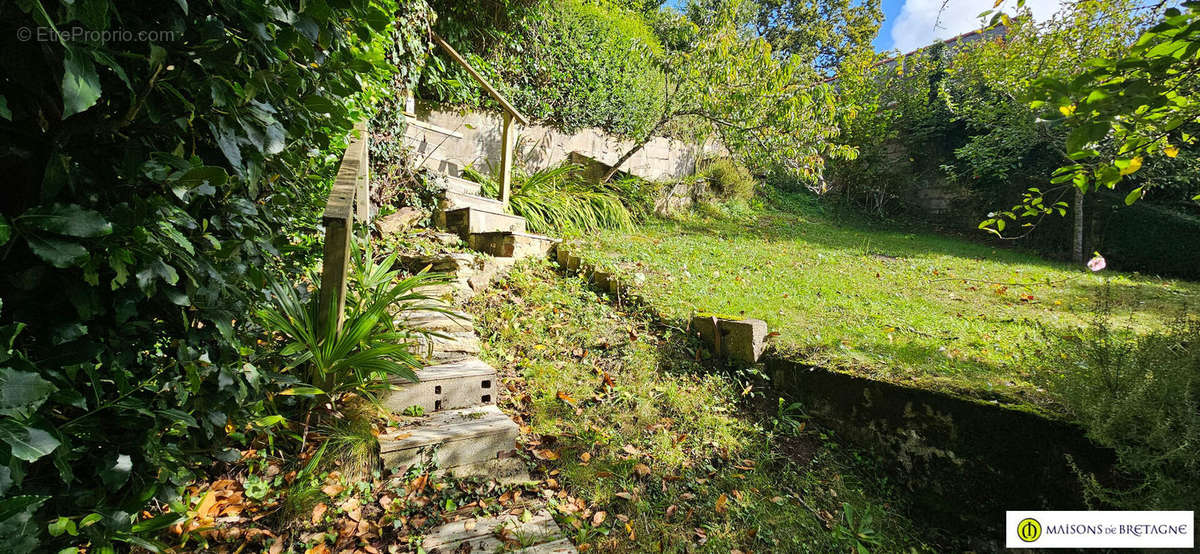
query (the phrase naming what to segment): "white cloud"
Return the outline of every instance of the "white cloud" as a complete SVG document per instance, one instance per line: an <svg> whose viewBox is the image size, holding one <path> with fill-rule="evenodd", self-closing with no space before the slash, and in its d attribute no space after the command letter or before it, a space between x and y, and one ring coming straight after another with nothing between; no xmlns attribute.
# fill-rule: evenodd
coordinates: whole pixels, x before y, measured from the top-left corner
<svg viewBox="0 0 1200 554"><path fill-rule="evenodd" d="M905 53L927 45L937 40L949 38L979 28L981 24L977 14L993 8L994 0L906 0L891 30L893 48ZM1027 0L1026 4L1030 9L1035 19L1042 20L1049 17L1070 0ZM1009 0L1001 8L1008 8L1010 14L1015 1Z"/></svg>

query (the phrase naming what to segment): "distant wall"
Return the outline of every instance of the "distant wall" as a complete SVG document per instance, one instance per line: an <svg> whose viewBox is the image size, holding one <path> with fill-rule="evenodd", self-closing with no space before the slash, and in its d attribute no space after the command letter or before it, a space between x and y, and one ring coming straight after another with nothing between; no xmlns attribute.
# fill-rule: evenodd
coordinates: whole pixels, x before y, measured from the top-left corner
<svg viewBox="0 0 1200 554"><path fill-rule="evenodd" d="M463 167L470 165L482 171L499 164L501 117L499 113L457 112L418 103L415 108L418 121L410 121L404 139L427 167L457 176ZM630 141L616 139L596 129L585 129L573 134L568 134L549 127L534 125L526 127L518 125L517 161L532 169L540 169L565 161L573 151L606 164L612 164L634 144ZM667 138L655 138L619 168L623 171L650 180L660 180L682 177L694 173L697 158L724 153L724 149L713 143L698 146Z"/></svg>

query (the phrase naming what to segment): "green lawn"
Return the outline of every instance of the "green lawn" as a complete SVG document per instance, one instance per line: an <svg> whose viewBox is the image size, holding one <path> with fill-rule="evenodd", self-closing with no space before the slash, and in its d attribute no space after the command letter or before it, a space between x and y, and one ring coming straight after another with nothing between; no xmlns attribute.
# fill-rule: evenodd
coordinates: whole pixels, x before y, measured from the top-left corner
<svg viewBox="0 0 1200 554"><path fill-rule="evenodd" d="M883 472L879 461L845 447L837 437L794 410L759 412L745 381L694 361L689 341L677 329L661 326L642 313L621 311L579 279L560 277L549 262L528 262L518 265L503 284L476 297L470 305L486 349L482 356L500 371L505 384L499 403L522 424L521 445L539 467L535 473L550 494L548 505L582 552L849 552L859 546L878 552L928 552L940 539L920 522L909 519L903 493Z"/></svg>
<svg viewBox="0 0 1200 554"><path fill-rule="evenodd" d="M791 357L876 378L972 395L1038 405L1048 401L1031 380L1045 344L1043 328L1060 333L1091 321L1106 283L1113 303L1112 320L1140 334L1170 323L1187 306L1200 302L1200 284L1104 271L1095 274L1023 252L996 248L938 234L914 232L833 215L804 196L789 197L788 207L767 209L740 216L695 216L649 223L630 233L609 232L580 239L601 264L616 266L627 276L644 276L637 292L662 315L681 322L697 311L764 319L778 336L773 339L776 348Z"/></svg>

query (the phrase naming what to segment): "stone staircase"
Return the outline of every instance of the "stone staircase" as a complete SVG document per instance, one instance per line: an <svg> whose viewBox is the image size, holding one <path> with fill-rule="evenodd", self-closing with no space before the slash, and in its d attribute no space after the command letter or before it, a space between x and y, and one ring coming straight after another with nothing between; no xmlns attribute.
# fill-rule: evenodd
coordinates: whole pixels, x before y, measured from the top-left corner
<svg viewBox="0 0 1200 554"><path fill-rule="evenodd" d="M418 371L418 382L395 381L394 390L384 398L384 405L404 423L379 437L381 454L386 466L403 468L416 464L434 463L442 472L461 477L484 477L509 484L530 481L525 463L517 455L518 426L496 406L500 386L495 369L477 357L480 347L472 318L458 307L509 269L520 258L549 255L558 240L526 232L525 219L504 212L501 202L481 196L479 184L451 176L434 219L446 242L461 240L479 253L457 253L401 258L408 267L431 267L431 271L449 274L451 281L421 291L437 299L450 314L427 312L407 316L402 323L437 335L415 341L413 350L431 364ZM509 514L497 518L455 521L430 532L421 547L429 553L508 551L550 553L574 553L577 549L564 537L548 513L542 511L536 519L537 536L522 533L519 548L504 542L501 528L508 525L528 527L535 522L521 522Z"/></svg>

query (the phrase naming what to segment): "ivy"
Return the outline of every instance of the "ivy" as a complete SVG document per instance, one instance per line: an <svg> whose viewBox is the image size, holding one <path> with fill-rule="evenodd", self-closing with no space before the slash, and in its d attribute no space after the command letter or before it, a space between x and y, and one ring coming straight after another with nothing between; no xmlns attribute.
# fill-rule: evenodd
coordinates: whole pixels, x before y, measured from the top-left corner
<svg viewBox="0 0 1200 554"><path fill-rule="evenodd" d="M410 82L426 52L423 34L431 18L424 0L137 2L130 0L22 1L0 5L5 55L0 58L0 165L13 184L0 193L0 261L6 267L0 288L0 535L11 552L127 542L151 549L160 547L144 536L164 521L134 523L147 501L167 499L200 468L229 455L247 423L286 407L288 398L268 402L268 393L287 387L255 349L254 311L263 303L268 284L287 279L316 260L319 213L353 122L367 116L378 99L396 95L397 74ZM16 41L18 28L37 32L31 40Z"/></svg>

